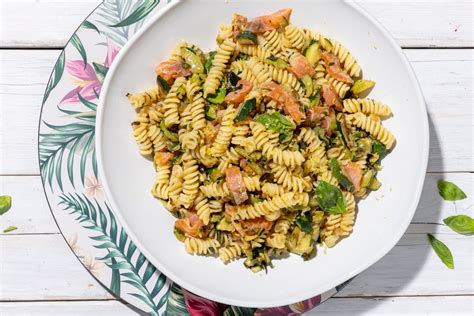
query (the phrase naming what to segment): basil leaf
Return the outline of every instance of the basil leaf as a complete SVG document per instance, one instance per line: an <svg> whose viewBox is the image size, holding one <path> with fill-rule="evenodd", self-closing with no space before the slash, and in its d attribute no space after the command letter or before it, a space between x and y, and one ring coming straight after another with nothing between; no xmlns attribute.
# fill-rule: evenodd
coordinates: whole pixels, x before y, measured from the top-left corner
<svg viewBox="0 0 474 316"><path fill-rule="evenodd" d="M443 222L454 231L460 234L467 235L474 235L474 219L468 216L464 215L459 215L457 216L451 216L444 219Z"/></svg>
<svg viewBox="0 0 474 316"><path fill-rule="evenodd" d="M300 216L297 218L295 222L297 226L301 229L302 232L306 233L310 233L313 231L312 222L312 217L311 213L308 212L305 216Z"/></svg>
<svg viewBox="0 0 474 316"><path fill-rule="evenodd" d="M6 213L11 207L11 196L0 196L0 215L2 215Z"/></svg>
<svg viewBox="0 0 474 316"><path fill-rule="evenodd" d="M389 150L387 150L385 145L378 141L379 140L372 139L372 154L378 154L379 156L379 160L381 160L386 156L389 154Z"/></svg>
<svg viewBox="0 0 474 316"><path fill-rule="evenodd" d="M452 254L448 247L443 243L430 234L428 234L428 237L431 245L433 249L443 263L450 269L454 269L454 263Z"/></svg>
<svg viewBox="0 0 474 316"><path fill-rule="evenodd" d="M245 119L251 112L255 110L256 106L256 98L252 98L252 99L244 101L238 110L236 116L234 120L235 122L239 122Z"/></svg>
<svg viewBox="0 0 474 316"><path fill-rule="evenodd" d="M354 188L353 183L350 181L342 171L337 160L333 158L330 162L330 166L331 168L332 174L338 181L341 185L343 187L349 191L353 192Z"/></svg>
<svg viewBox="0 0 474 316"><path fill-rule="evenodd" d="M205 62L204 67L204 71L207 75L208 74L212 66L213 60L216 54L216 51L211 51L208 55L208 57Z"/></svg>
<svg viewBox="0 0 474 316"><path fill-rule="evenodd" d="M220 87L218 91L215 96L209 97L208 96L208 101L214 104L221 104L224 102L227 90L225 85L223 82Z"/></svg>
<svg viewBox="0 0 474 316"><path fill-rule="evenodd" d="M334 214L342 214L347 211L346 204L343 197L342 193L340 189L324 181L321 181L315 190L316 199L318 204L321 209L329 213Z"/></svg>
<svg viewBox="0 0 474 316"><path fill-rule="evenodd" d="M438 190L440 195L444 200L453 201L465 199L467 197L465 193L455 184L451 182L440 180L438 183Z"/></svg>
<svg viewBox="0 0 474 316"><path fill-rule="evenodd" d="M6 228L3 230L3 233L7 233L18 229L17 228L16 226L10 226Z"/></svg>
<svg viewBox="0 0 474 316"><path fill-rule="evenodd" d="M290 119L278 112L274 112L269 114L268 113L255 116L254 120L262 124L268 129L272 130L281 134L287 134L293 131L296 127Z"/></svg>
<svg viewBox="0 0 474 316"><path fill-rule="evenodd" d="M169 92L171 88L167 81L162 78L161 76L157 75L156 82L157 80L157 85L166 92Z"/></svg>

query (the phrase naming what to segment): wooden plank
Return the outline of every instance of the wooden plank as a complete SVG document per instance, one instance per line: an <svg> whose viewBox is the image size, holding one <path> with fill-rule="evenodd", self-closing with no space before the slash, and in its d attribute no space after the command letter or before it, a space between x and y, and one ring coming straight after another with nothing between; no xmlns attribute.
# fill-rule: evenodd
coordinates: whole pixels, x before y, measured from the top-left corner
<svg viewBox="0 0 474 316"><path fill-rule="evenodd" d="M474 171L471 142L468 141L472 134L474 120L471 106L473 77L472 67L474 50L404 50L412 63L425 95L431 119L431 145L429 166L428 170L432 172ZM0 64L4 65L0 79L0 107L3 119L0 134L0 152L4 155L8 154L8 159L3 159L0 165L0 174L38 174L37 151L37 127L43 91L59 51L32 51L22 50L16 51L6 50L0 52ZM25 76L27 70L29 75Z"/></svg>
<svg viewBox="0 0 474 316"><path fill-rule="evenodd" d="M401 314L409 316L414 315L420 316L425 315L455 315L459 316L466 315L472 315L474 308L472 304L472 296L449 296L445 297L406 297L384 298L332 298L308 313L304 314L306 316L324 316L365 315L372 316ZM96 315L108 315L121 316L138 315L137 311L132 310L126 305L118 301L78 301L76 302L26 302L0 303L0 308L6 315L15 316L45 316L90 315L91 311Z"/></svg>
<svg viewBox="0 0 474 316"><path fill-rule="evenodd" d="M4 315L17 316L65 316L69 315L73 316L88 315L101 315L127 316L140 314L137 311L133 310L119 301L80 301L78 302L30 302L0 303L0 310L6 314Z"/></svg>
<svg viewBox="0 0 474 316"><path fill-rule="evenodd" d="M4 176L0 178L0 194L7 194L12 196L12 207L9 212L0 217L0 235L4 228L10 226L15 226L19 229L9 234L30 234L45 233L50 234L59 232L48 206L39 176Z"/></svg>
<svg viewBox="0 0 474 316"><path fill-rule="evenodd" d="M446 1L435 0L395 1L356 0L355 2L378 20L389 31L400 45L406 47L460 47L473 46L472 33L472 2L464 0ZM3 0L0 2L2 13L2 26L3 30L0 34L0 47L63 47L82 20L99 4L100 0L77 1L51 0L36 1L32 0L14 1Z"/></svg>
<svg viewBox="0 0 474 316"><path fill-rule="evenodd" d="M50 235L0 235L0 277L1 281L0 292L0 301L21 300L66 300L89 299L109 299L113 298L99 283L95 281L74 256L61 235L57 234Z"/></svg>
<svg viewBox="0 0 474 316"><path fill-rule="evenodd" d="M474 245L469 237L461 236L453 232L449 228L439 225L445 217L456 214L454 203L444 201L438 196L436 184L440 178L457 183L468 195L468 199L457 202L458 214L473 214L472 186L474 178L474 174L451 174L429 174L426 180L419 208L409 229L397 246L386 256L373 266L359 276L340 293L339 297L383 296L473 294L472 273ZM0 278L2 282L0 289L0 300L36 300L69 299L102 299L110 297L105 292L96 290L97 284L88 274L72 255L61 235L57 234L41 235L41 231L35 226L35 221L43 222L52 221L49 210L45 207L34 209L38 214L28 223L30 206L36 202L23 203L17 200L35 188L24 184L29 181L40 187L39 177L1 177L0 182L5 184L2 191L7 193L14 189L14 206L10 212L0 218L0 226L5 227L8 222L20 227L20 235L0 235L1 255L6 258L0 270ZM449 246L453 253L456 267L454 271L443 266L428 244L426 237L426 233L433 233ZM55 232L54 227L43 225L47 232ZM22 225L29 225L33 230L22 229ZM94 291L90 292L89 284L93 284ZM22 235L24 233L37 233L34 235ZM16 216L15 221L11 220L10 216ZM45 204L39 200L36 204Z"/></svg>
<svg viewBox="0 0 474 316"><path fill-rule="evenodd" d="M9 194L13 196L13 205L11 210L3 216L0 217L0 228L12 225L19 227L15 234L49 234L60 233L54 221L46 201L39 176L0 176L0 191L3 194ZM456 207L459 212L463 211L472 212L473 195L474 174L464 173L450 173L448 174L428 174L426 178L420 202L412 223L415 224L442 224L442 218L456 214L454 203L442 200L437 193L437 181L440 179L445 179L453 182L460 186L468 195L468 199L456 202Z"/></svg>
<svg viewBox="0 0 474 316"><path fill-rule="evenodd" d="M327 316L362 315L380 316L381 315L404 315L408 316L437 315L443 316L446 315L472 315L474 310L473 301L473 296L455 296L451 297L406 297L384 298L365 298L349 299L333 298L324 303L305 315L306 316L318 316L322 315Z"/></svg>

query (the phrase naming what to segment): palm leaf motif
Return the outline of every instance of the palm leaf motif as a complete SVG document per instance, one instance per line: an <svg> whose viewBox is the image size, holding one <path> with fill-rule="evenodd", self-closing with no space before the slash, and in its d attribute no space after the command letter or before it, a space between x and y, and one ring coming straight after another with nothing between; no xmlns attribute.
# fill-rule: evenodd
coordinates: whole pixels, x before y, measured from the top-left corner
<svg viewBox="0 0 474 316"><path fill-rule="evenodd" d="M255 313L256 309L252 308L241 307L237 306L229 306L231 307L227 308L223 315L226 316L253 316Z"/></svg>
<svg viewBox="0 0 474 316"><path fill-rule="evenodd" d="M113 289L115 294L120 295L120 282L131 285L136 291L127 293L145 303L150 309L152 314L157 314L160 309L164 307L168 298L168 290L160 299L157 304L155 301L159 293L163 292L167 282L166 276L160 273L155 281L150 281L157 272L156 268L150 263L145 258L137 249L134 243L130 240L122 227L119 231L114 215L108 205L102 206L96 201L93 204L85 195L73 194L60 194L60 205L71 214L76 216L76 220L85 228L97 232L97 236L89 236L95 243L94 247L100 249L106 249L109 253L98 260L104 261L106 265L113 270L110 288Z"/></svg>
<svg viewBox="0 0 474 316"><path fill-rule="evenodd" d="M57 85L61 79L64 71L65 65L65 53L63 49L56 63L45 91L43 100L43 104L45 103L49 96L51 92Z"/></svg>
<svg viewBox="0 0 474 316"><path fill-rule="evenodd" d="M150 11L142 9L147 3L150 0L104 0L102 5L95 13L101 18L96 18L96 22L102 25L101 33L108 37L121 47L125 45L129 38L143 25L144 19ZM120 23L136 12L143 12L140 15L141 19L134 18L135 22L125 25L120 25L116 27L110 27L110 25L116 25Z"/></svg>
<svg viewBox="0 0 474 316"><path fill-rule="evenodd" d="M181 287L175 283L173 283L170 288L168 298L166 310L164 314L166 316L174 316L176 315L189 316L189 315L184 298L183 292Z"/></svg>
<svg viewBox="0 0 474 316"><path fill-rule="evenodd" d="M97 178L97 168L95 148L94 144L95 132L95 116L97 105L84 99L78 94L80 101L91 111L80 112L67 110L59 108L60 111L77 120L73 123L62 125L53 125L43 121L43 123L53 131L50 133L41 133L39 145L40 163L41 176L46 184L47 182L53 191L53 180L55 179L60 190L63 191L62 167L66 165L69 181L74 186L74 165L77 160L76 153L80 157L79 161L80 167L80 174L82 183L84 185L87 160L91 156L93 170Z"/></svg>
<svg viewBox="0 0 474 316"><path fill-rule="evenodd" d="M136 9L128 16L124 19L118 23L114 25L111 25L111 27L121 27L126 26L137 23L139 21L145 18L160 2L160 0L144 0L146 1L142 4Z"/></svg>

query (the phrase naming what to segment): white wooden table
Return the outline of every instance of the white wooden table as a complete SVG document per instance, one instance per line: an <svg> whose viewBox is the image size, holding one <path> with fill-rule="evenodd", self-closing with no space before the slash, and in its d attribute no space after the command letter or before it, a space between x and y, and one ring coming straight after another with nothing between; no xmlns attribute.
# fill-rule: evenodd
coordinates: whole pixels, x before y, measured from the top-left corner
<svg viewBox="0 0 474 316"><path fill-rule="evenodd" d="M400 0L396 1L356 0L358 4L378 19L392 34L405 51L418 77L425 95L430 119L431 138L430 159L422 198L414 218L407 232L394 249L380 261L359 276L339 294L313 311L310 315L396 315L401 314L424 315L474 315L474 244L472 238L458 235L442 224L442 219L455 213L454 205L440 200L435 184L440 178L456 182L470 197L457 203L457 211L473 215L473 181L474 177L473 148L473 74L474 42L473 38L474 4L468 0ZM48 208L41 185L37 159L37 126L43 92L53 66L67 40L84 18L99 4L100 0L0 0L0 194L12 194L14 206L7 215L0 217L0 231L10 225L18 226L18 230L7 234L0 233L0 315L133 315L138 313L109 294L84 269L63 240ZM434 233L449 246L454 254L455 270L449 270L441 264L427 242L426 233Z"/></svg>

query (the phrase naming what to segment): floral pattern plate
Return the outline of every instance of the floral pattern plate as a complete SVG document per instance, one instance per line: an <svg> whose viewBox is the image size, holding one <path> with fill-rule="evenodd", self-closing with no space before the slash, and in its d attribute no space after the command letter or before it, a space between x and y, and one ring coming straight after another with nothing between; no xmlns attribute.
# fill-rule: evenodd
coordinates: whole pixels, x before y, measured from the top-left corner
<svg viewBox="0 0 474 316"><path fill-rule="evenodd" d="M71 249L91 274L109 291L143 311L155 315L297 315L315 307L339 291L347 282L327 292L302 302L276 308L258 309L225 305L196 296L175 284L153 266L136 247L120 224L103 193L101 183L98 177L95 144L95 122L97 106L103 81L118 52L133 35L140 29L147 19L168 3L158 0L105 0L82 23L59 56L45 90L39 128L39 162L44 189L51 210L57 224Z"/></svg>

